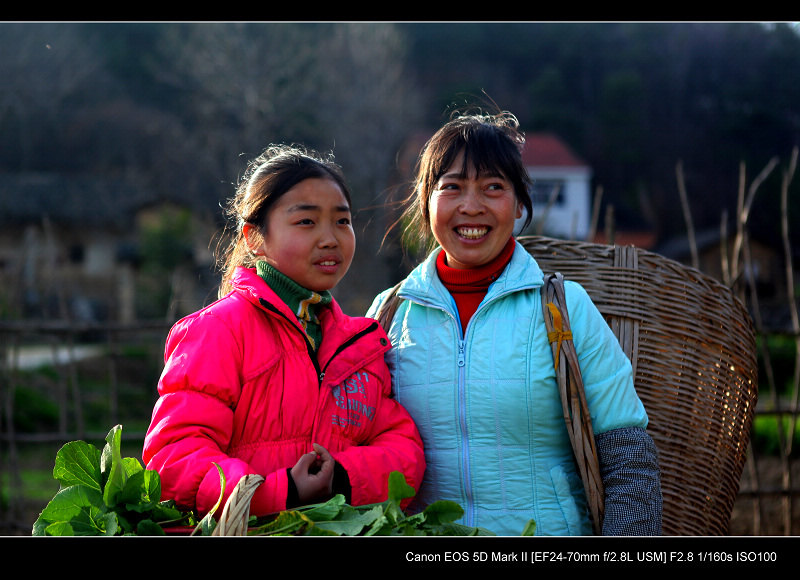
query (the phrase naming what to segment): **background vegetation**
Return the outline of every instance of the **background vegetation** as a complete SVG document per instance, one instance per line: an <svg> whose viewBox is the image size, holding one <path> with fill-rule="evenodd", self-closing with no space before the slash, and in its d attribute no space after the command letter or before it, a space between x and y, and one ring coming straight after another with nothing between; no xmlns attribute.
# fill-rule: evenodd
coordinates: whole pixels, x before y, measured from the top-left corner
<svg viewBox="0 0 800 580"><path fill-rule="evenodd" d="M487 97L516 114L527 131L554 131L593 167L595 185L603 188L605 205L613 204L619 228L655 231L662 240L686 230L677 194L675 167L680 160L696 228L718 227L723 210L735 216L740 162L754 174L775 156L786 159L800 134L800 37L794 24L714 23L133 23L2 23L0 33L0 172L54 172L113 176L216 217L246 161L271 142L294 141L336 154L355 190L361 250L354 272L375 265L375 252L390 220L385 211L390 192L407 178L407 161L398 156L403 143L418 131L430 131L441 123L450 108ZM752 235L777 245L778 196L758 198L749 218ZM379 269L358 286L371 296L391 281ZM391 270L398 260L389 250L381 256Z"/></svg>

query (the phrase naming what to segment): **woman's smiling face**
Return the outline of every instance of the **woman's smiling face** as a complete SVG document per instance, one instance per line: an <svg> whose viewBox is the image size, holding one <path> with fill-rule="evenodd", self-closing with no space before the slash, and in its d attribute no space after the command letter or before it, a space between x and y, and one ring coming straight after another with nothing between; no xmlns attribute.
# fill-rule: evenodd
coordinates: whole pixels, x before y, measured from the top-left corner
<svg viewBox="0 0 800 580"><path fill-rule="evenodd" d="M491 261L502 251L512 234L516 219L522 216L522 208L516 197L513 185L505 176L495 173L483 173L479 175L474 166L464 167L464 156L463 151L437 181L430 199L430 224L432 233L445 252L449 267L464 269L479 267Z"/></svg>

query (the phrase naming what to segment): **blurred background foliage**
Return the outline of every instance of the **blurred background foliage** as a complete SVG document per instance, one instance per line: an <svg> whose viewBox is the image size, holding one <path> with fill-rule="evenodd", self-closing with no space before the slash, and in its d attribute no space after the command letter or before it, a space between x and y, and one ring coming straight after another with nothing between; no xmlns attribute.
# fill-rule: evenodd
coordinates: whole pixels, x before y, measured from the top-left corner
<svg viewBox="0 0 800 580"><path fill-rule="evenodd" d="M217 219L245 163L271 142L299 142L336 155L353 188L360 248L353 270L367 273L392 217L386 203L405 191L409 163L401 158L402 146L416 133L433 131L454 107L491 100L516 114L525 130L557 133L593 168L594 184L604 189L603 205L614 205L617 227L654 231L662 241L686 230L676 188L675 165L681 161L697 228L718 227L723 210L735 215L740 163L754 176L772 157L786 158L800 135L800 36L794 23L324 23L148 23L21 23L0 23L0 173L39 172L104 175L147 190L154 198L177 202ZM775 220L780 208L777 194L758 198L749 222L754 235L778 244ZM389 285L392 274L366 276L366 291L373 293ZM387 269L397 263L397 251L387 250L382 258Z"/></svg>

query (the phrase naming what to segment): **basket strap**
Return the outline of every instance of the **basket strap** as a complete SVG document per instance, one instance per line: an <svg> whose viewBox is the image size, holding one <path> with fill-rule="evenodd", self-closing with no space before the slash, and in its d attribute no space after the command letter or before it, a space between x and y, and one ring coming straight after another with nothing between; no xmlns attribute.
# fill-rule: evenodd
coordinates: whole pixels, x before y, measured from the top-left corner
<svg viewBox="0 0 800 580"><path fill-rule="evenodd" d="M578 469L582 480L590 511L594 533L600 536L604 514L604 493L595 441L577 354L573 341L565 297L563 276L559 273L546 275L541 292L544 318L553 354L556 373L566 426Z"/></svg>
<svg viewBox="0 0 800 580"><path fill-rule="evenodd" d="M387 334L390 326L401 300L397 293L401 283L397 283L391 290L380 306L378 311L375 316L382 327Z"/></svg>

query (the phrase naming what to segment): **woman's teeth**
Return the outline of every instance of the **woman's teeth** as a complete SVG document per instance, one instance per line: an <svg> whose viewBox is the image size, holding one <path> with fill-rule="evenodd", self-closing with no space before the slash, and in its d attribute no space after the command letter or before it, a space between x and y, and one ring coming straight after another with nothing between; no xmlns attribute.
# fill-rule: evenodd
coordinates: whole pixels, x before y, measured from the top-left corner
<svg viewBox="0 0 800 580"><path fill-rule="evenodd" d="M461 236L470 239L477 239L483 237L488 232L488 228L484 227L461 227L457 229L457 233Z"/></svg>
<svg viewBox="0 0 800 580"><path fill-rule="evenodd" d="M334 261L324 261L319 263L321 264L319 265L326 266L332 266L336 265L336 262Z"/></svg>

